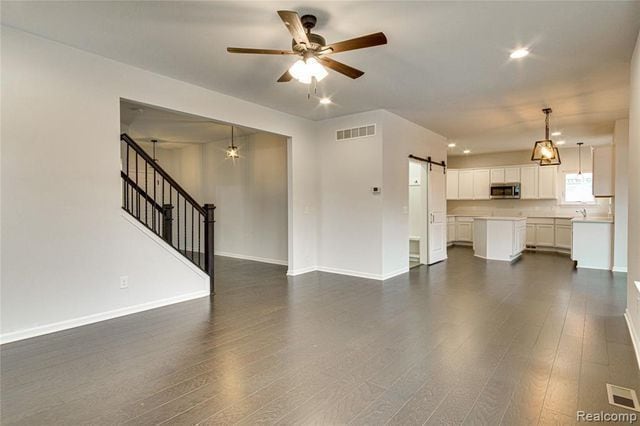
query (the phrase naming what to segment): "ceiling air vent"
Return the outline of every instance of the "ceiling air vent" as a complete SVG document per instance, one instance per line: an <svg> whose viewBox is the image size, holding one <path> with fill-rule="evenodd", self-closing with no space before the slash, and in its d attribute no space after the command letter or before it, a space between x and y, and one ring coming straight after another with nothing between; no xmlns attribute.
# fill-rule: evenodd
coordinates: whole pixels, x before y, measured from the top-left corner
<svg viewBox="0 0 640 426"><path fill-rule="evenodd" d="M349 129L337 130L336 135L336 141L360 138L372 136L376 135L376 124L371 124L373 125L368 125Z"/></svg>

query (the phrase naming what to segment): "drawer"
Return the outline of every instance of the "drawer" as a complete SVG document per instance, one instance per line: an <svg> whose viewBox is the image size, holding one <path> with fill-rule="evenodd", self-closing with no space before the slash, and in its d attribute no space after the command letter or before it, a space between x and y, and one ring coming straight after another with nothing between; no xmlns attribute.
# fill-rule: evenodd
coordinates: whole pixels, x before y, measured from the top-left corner
<svg viewBox="0 0 640 426"><path fill-rule="evenodd" d="M556 219L552 218L540 218L530 217L528 218L527 219L527 224L531 224L554 225Z"/></svg>
<svg viewBox="0 0 640 426"><path fill-rule="evenodd" d="M555 219L555 223L556 225L567 226L571 226L572 224L571 219L557 218Z"/></svg>

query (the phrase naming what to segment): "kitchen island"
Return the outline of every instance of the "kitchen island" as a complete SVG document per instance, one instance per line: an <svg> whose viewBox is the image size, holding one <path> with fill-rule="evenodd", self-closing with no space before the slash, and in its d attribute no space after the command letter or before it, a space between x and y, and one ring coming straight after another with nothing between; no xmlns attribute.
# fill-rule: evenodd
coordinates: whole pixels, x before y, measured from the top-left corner
<svg viewBox="0 0 640 426"><path fill-rule="evenodd" d="M473 241L474 255L483 259L505 261L511 262L520 257L526 246L526 227L527 221L526 217L475 217L473 223Z"/></svg>
<svg viewBox="0 0 640 426"><path fill-rule="evenodd" d="M576 267L581 268L609 270L613 267L613 255L614 221L612 217L582 217L572 219L572 232L573 236L572 253L572 260L576 261Z"/></svg>

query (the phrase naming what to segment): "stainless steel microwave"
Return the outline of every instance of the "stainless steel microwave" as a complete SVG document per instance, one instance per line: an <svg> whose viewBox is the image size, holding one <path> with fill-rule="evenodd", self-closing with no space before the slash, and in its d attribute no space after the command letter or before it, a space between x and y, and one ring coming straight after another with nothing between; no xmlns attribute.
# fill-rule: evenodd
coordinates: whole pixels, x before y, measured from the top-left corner
<svg viewBox="0 0 640 426"><path fill-rule="evenodd" d="M491 184L490 191L490 199L520 199L520 193L521 195L520 187L520 183L495 183Z"/></svg>

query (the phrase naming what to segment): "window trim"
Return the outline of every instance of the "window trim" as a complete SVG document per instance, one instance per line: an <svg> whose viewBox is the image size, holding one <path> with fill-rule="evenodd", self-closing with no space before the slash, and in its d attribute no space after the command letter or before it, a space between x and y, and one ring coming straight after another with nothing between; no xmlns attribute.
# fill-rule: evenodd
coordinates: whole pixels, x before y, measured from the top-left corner
<svg viewBox="0 0 640 426"><path fill-rule="evenodd" d="M561 193L560 206L593 206L597 205L597 200L594 196L593 201L584 202L580 201L574 201L570 202L566 201L566 174L576 174L580 171L576 170L565 170L561 172L562 177L561 180ZM583 171L583 173L587 173L591 174L593 180L593 173L590 171Z"/></svg>

